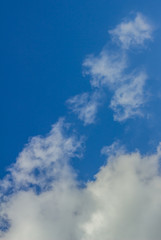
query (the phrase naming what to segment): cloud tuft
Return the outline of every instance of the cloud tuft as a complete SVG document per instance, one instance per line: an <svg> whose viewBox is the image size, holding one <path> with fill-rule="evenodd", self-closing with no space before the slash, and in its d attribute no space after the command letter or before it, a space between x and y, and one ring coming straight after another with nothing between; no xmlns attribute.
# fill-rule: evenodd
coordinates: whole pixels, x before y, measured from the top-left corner
<svg viewBox="0 0 161 240"><path fill-rule="evenodd" d="M152 40L152 38L153 26L150 24L148 22L142 14L138 13L137 14L135 18L135 19L122 22L118 25L117 25L115 29L109 31L110 35L111 34L114 41L120 44L123 49L128 49L131 47L140 45L143 46L145 41L148 40Z"/></svg>

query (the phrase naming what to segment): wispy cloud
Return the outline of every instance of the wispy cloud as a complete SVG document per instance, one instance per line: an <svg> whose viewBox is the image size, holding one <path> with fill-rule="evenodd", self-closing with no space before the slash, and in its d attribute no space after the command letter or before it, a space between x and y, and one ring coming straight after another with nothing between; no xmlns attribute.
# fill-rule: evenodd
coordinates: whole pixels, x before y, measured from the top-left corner
<svg viewBox="0 0 161 240"><path fill-rule="evenodd" d="M112 87L124 80L123 76L122 75L123 71L127 68L127 63L125 54L118 53L112 52L111 54L108 50L104 50L97 56L95 56L91 55L86 58L83 64L84 69L84 73L90 75L91 77L91 85L96 88L107 87L107 86Z"/></svg>
<svg viewBox="0 0 161 240"><path fill-rule="evenodd" d="M145 18L142 14L138 13L137 13L136 17L132 20L126 20L117 25L115 29L109 31L113 38L113 40L120 44L124 49L128 49L131 47L139 45L144 45L145 41L147 40L151 40L152 38L153 27Z"/></svg>
<svg viewBox="0 0 161 240"><path fill-rule="evenodd" d="M68 99L67 103L69 107L72 111L78 115L78 118L84 122L84 125L86 125L94 123L96 119L96 115L98 110L98 108L101 103L101 99L100 92L96 91L91 94L89 93L85 93L77 95L69 99Z"/></svg>
<svg viewBox="0 0 161 240"><path fill-rule="evenodd" d="M159 161L161 154L161 149L160 144L157 151L154 155L141 156L139 152L128 153L122 148L119 149L114 143L111 148L105 147L103 152L108 154L107 160L107 164L101 168L95 177L94 181L88 182L84 188L80 188L74 171L70 165L70 159L78 155L80 151L81 142L75 136L65 133L63 123L58 122L53 128L49 135L45 138L39 137L33 138L29 144L24 149L17 160L16 164L10 168L10 181L12 181L12 190L9 194L5 195L6 188L1 197L1 232L0 239L7 240L50 240L54 239L69 240L87 240L96 239L109 240L113 239L118 240L152 240L150 239L160 240L161 232L160 225L161 215L160 211L161 205L161 177L159 171ZM18 178L19 173L23 174L23 179ZM41 173L32 172L38 168ZM35 186L39 186L41 190L37 191Z"/></svg>
<svg viewBox="0 0 161 240"><path fill-rule="evenodd" d="M77 114L79 119L83 121L85 125L92 123L94 123L98 110L100 98L94 97L95 91L101 91L105 93L110 90L113 96L108 106L114 111L114 119L121 122L129 118L132 118L136 116L143 116L142 108L145 103L147 99L145 94L144 87L146 83L147 75L144 70L138 70L134 69L130 72L129 70L128 49L134 46L143 46L146 39L147 40L151 40L152 38L153 27L148 22L142 14L137 13L134 19L121 22L114 30L109 31L115 41L120 43L120 48L116 50L112 49L108 50L107 46L97 56L91 55L87 56L83 63L84 71L83 70L84 75L89 75L91 84L92 90L94 94L85 93L81 95L78 95L68 100L70 108Z"/></svg>
<svg viewBox="0 0 161 240"><path fill-rule="evenodd" d="M146 98L144 88L147 77L147 75L144 70L140 71L133 71L136 73L128 73L128 60L124 53L113 56L110 56L108 52L104 50L98 57L88 57L85 61L84 65L86 68L85 72L91 76L91 85L99 89L104 89L106 93L107 87L113 95L110 104L111 109L114 111L114 119L117 121L122 121L127 119L138 115L142 116L141 108L145 102Z"/></svg>
<svg viewBox="0 0 161 240"><path fill-rule="evenodd" d="M122 121L134 116L139 115L141 116L142 114L141 108L145 102L145 98L144 87L147 76L144 72L140 72L133 76L129 76L129 80L128 82L128 77L125 83L116 88L114 95L111 101L110 106L114 111L114 119L118 121Z"/></svg>

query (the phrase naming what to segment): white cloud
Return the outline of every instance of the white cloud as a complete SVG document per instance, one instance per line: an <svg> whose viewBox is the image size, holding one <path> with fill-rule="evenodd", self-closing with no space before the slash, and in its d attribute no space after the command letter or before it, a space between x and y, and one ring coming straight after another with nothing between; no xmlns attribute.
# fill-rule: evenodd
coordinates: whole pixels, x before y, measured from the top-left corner
<svg viewBox="0 0 161 240"><path fill-rule="evenodd" d="M85 188L80 188L79 184L76 180L74 171L69 164L69 157L74 157L80 147L80 143L75 137L69 136L62 132L62 124L58 123L54 127L51 133L41 143L41 148L37 147L37 140L27 146L27 151L32 153L26 158L22 157L17 160L21 166L21 171L25 172L25 179L29 182L32 167L28 168L28 164L24 166L24 162L34 162L33 153L39 160L39 165L43 171L48 163L52 171L53 177L49 188L36 193L34 186L28 186L24 191L20 186L19 180L12 179L14 191L1 201L1 215L10 221L10 226L0 237L0 239L7 240L51 240L55 239L68 240L100 240L98 239L107 240L153 240L160 240L161 232L160 224L161 218L161 177L159 171L159 162L161 155L161 144L158 148L157 153L149 156L141 156L139 152L127 153L123 149L119 150L118 145L114 144L109 148L104 148L103 152L108 154L107 164L101 168L96 176L94 181L88 182ZM52 146L49 144L52 150L47 147L46 142L52 135L54 142ZM44 176L36 182L42 186L42 180ZM46 173L46 179L50 174L50 168ZM26 153L26 147L22 152ZM36 153L32 150L36 148ZM40 149L44 152L40 154ZM15 173L15 164L13 170ZM51 151L53 157L51 158Z"/></svg>
<svg viewBox="0 0 161 240"><path fill-rule="evenodd" d="M143 105L145 101L145 97L144 90L145 81L147 78L146 74L143 72L141 72L137 74L139 75L133 76L129 76L130 79L116 89L113 97L111 101L110 106L114 111L114 119L118 121L122 121L131 117L138 115L142 115L141 108Z"/></svg>
<svg viewBox="0 0 161 240"><path fill-rule="evenodd" d="M82 153L82 140L77 138L74 134L68 134L69 125L64 123L64 122L61 118L52 128L49 134L45 137L39 136L32 138L30 142L20 154L15 164L10 167L10 171L6 177L0 183L1 194L0 215L0 239L11 240L53 240L53 236L56 239L67 239L72 240L71 235L75 236L73 228L76 224L77 214L81 209L81 204L84 205L79 200L81 192L75 180L76 176L69 163L72 158L80 157ZM11 223L11 226L6 233L2 230L7 230Z"/></svg>
<svg viewBox="0 0 161 240"><path fill-rule="evenodd" d="M137 14L135 18L135 19L122 22L118 25L117 24L116 28L108 32L112 35L114 41L115 41L121 44L121 45L124 49L128 49L132 46L136 46L139 45L143 46L145 41L147 40L151 40L152 38L153 27L152 26L145 18L142 14L138 13Z"/></svg>
<svg viewBox="0 0 161 240"><path fill-rule="evenodd" d="M79 156L79 151L77 151L81 149L81 140L76 140L75 136L67 137L65 135L65 130L70 127L66 124L65 124L63 119L61 119L54 125L53 125L52 129L46 137L38 136L32 138L30 142L26 145L24 149L19 155L15 164L9 168L9 173L6 177L0 184L1 188L5 191L5 187L7 189L14 186L14 188L19 189L31 186L38 187L41 191L49 188L50 184L53 180L53 178L56 178L59 173L60 169L66 166L70 158L74 157Z"/></svg>
<svg viewBox="0 0 161 240"><path fill-rule="evenodd" d="M96 119L96 115L98 110L99 105L101 104L100 97L100 92L96 91L91 94L89 93L85 93L77 95L67 100L68 107L75 113L79 116L77 117L84 122L84 125L86 125L94 123Z"/></svg>
<svg viewBox="0 0 161 240"><path fill-rule="evenodd" d="M95 211L91 215L90 220L83 224L83 228L85 231L84 240L96 239L109 240L113 239L116 240L153 240L151 239L160 240L161 232L159 225L161 218L160 207L161 209L161 178L159 172L159 168L160 148L157 154L142 157L138 152L129 154L127 153L119 153L109 156L107 165L102 168L96 176L96 180L88 184L88 189L91 193L97 202Z"/></svg>
<svg viewBox="0 0 161 240"><path fill-rule="evenodd" d="M104 88L107 92L107 86L113 95L110 104L111 109L114 111L114 119L117 121L122 121L127 119L138 115L143 116L141 108L145 102L145 97L144 88L147 77L146 73L143 71L139 72L135 71L135 73L126 73L128 68L127 58L124 53L123 56L120 52L118 55L111 55L105 50L97 57L92 56L87 58L84 63L84 66L87 68L86 73L91 75L92 80L91 81L91 85L96 88L100 89Z"/></svg>
<svg viewBox="0 0 161 240"><path fill-rule="evenodd" d="M111 88L114 84L114 86L120 82L124 80L124 79L122 75L123 71L127 68L127 65L126 56L120 53L115 53L113 52L112 54L107 51L104 50L96 57L92 55L88 56L85 60L83 64L84 68L85 68L84 73L87 74L91 75L92 79L91 80L91 85L94 87L98 87L98 88L106 86L110 86Z"/></svg>
<svg viewBox="0 0 161 240"><path fill-rule="evenodd" d="M147 77L145 71L137 72L134 68L130 74L129 71L128 53L126 50L133 46L139 45L143 47L145 40L151 40L152 38L153 27L145 18L141 13L137 13L135 18L132 20L122 22L116 26L114 30L109 31L115 41L121 43L121 48L116 50L105 47L97 56L91 55L87 56L83 63L84 70L83 74L91 76L90 83L92 88L93 94L88 93L84 93L76 96L68 100L69 107L77 114L79 119L83 121L85 125L90 124L95 122L96 115L100 104L99 104L101 97L96 97L95 92L100 90L106 94L108 88L113 95L111 101L109 105L114 112L114 119L117 121L121 121L138 116L143 116L142 107L145 102L146 98L144 92L144 88ZM132 73L135 72L135 75Z"/></svg>

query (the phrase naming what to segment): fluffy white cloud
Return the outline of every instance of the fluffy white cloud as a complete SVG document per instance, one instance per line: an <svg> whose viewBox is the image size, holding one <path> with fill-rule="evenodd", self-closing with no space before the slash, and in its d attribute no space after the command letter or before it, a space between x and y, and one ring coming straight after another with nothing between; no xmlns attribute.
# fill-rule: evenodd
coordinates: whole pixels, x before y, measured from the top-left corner
<svg viewBox="0 0 161 240"><path fill-rule="evenodd" d="M116 144L112 145L110 149L105 147L103 152L108 154L107 164L101 168L96 176L94 181L88 182L84 188L80 187L76 179L74 171L70 165L69 161L69 157L74 157L77 153L80 146L80 141L74 137L70 136L62 132L62 123L59 123L54 126L52 131L46 138L42 138L41 148L37 147L37 140L33 141L21 152L32 151L25 159L21 154L15 165L11 169L10 181L13 181L12 188L12 192L6 194L1 203L1 232L0 239L7 240L52 240L56 239L67 240L100 240L98 239L107 240L153 240L160 240L161 232L160 226L161 216L161 176L159 170L159 163L161 155L161 144L155 154L148 156L141 156L139 152L127 153L123 149L115 148ZM42 186L42 180L48 182L48 176L52 170L52 178L49 188L43 188L40 192L35 191L35 187L30 185L26 189L22 189L24 181L20 186L19 179L13 177L11 173L16 171L15 166L20 165L28 184L32 170L35 168L35 164L29 167L23 163L34 162L33 154L33 148L37 152L36 156L39 160L39 165L42 171L49 164L50 166L43 177L36 178L36 184ZM52 146L47 144L46 144L52 135L55 140ZM50 152L55 160L51 160ZM53 150L48 148L49 145ZM39 154L43 150L43 154Z"/></svg>
<svg viewBox="0 0 161 240"><path fill-rule="evenodd" d="M152 26L145 18L142 14L138 13L137 13L136 17L132 20L129 20L121 22L120 24L116 26L116 28L108 32L112 35L114 41L118 42L124 49L129 49L131 46L142 45L144 44L145 40L151 40L152 38L153 27Z"/></svg>
<svg viewBox="0 0 161 240"><path fill-rule="evenodd" d="M87 188L91 193L96 202L96 209L91 215L90 220L83 224L83 228L85 232L83 240L98 239L108 240L112 239L119 240L152 240L150 239L160 240L161 232L159 225L161 218L160 207L161 209L161 177L159 172L160 146L157 153L151 156L145 156L143 157L137 152L129 154L117 151L115 154L110 155L108 159L108 164L102 168L96 176L96 180L89 183Z"/></svg>
<svg viewBox="0 0 161 240"><path fill-rule="evenodd" d="M67 100L68 107L75 113L79 116L77 117L84 122L84 125L86 125L94 123L96 119L96 115L98 110L99 105L101 104L101 99L100 101L101 95L100 97L100 92L96 91L91 94L89 93L85 93L77 95Z"/></svg>

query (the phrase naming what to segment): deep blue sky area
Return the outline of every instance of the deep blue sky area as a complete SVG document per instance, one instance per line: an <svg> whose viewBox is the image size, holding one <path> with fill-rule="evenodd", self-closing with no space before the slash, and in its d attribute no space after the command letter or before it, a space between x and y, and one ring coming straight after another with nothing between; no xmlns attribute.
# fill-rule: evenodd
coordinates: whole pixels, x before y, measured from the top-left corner
<svg viewBox="0 0 161 240"><path fill-rule="evenodd" d="M148 119L128 120L122 123L113 122L112 111L106 106L100 110L96 125L85 126L77 120L75 116L70 114L66 106L65 101L72 96L90 90L90 85L87 77L82 77L82 63L86 56L91 53L98 54L104 46L109 40L108 30L113 28L125 17L134 12L140 12L153 22L156 28L153 41L147 48L145 52L140 54L140 58L133 52L129 53L132 57L131 64L140 64L147 68L149 77L148 81L149 91L154 92L161 96L161 89L160 85L161 75L160 70L161 54L161 33L160 29L161 17L160 11L161 7L161 1L142 0L144 1L134 0L119 1L117 0L70 0L22 1L2 0L0 10L0 24L1 28L0 49L0 110L1 114L0 121L0 177L4 176L6 167L15 161L17 156L27 142L30 137L40 134L45 135L50 129L52 124L56 122L60 117L66 116L69 121L73 121L79 133L87 136L87 145L85 151L85 158L73 163L78 169L79 175L87 179L94 174L104 161L100 156L100 149L105 145L110 145L113 141L119 140L131 150L138 148L142 152L149 151L150 145L152 152L161 139L161 135L158 129L161 127L160 104L161 99L157 101L153 99L152 103L147 104L147 108L153 116L153 121Z"/></svg>

